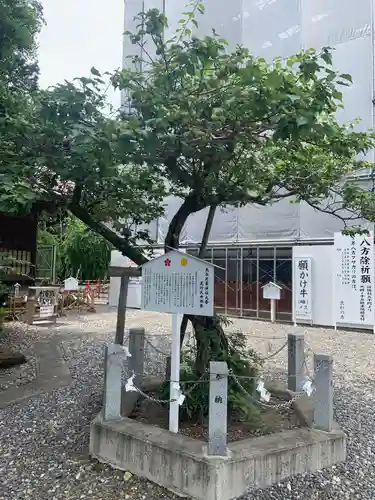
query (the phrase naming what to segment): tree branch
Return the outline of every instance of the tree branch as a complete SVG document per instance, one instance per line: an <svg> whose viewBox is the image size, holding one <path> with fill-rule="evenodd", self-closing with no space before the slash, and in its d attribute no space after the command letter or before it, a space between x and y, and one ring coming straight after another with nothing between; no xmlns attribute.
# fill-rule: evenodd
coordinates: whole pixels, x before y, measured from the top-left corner
<svg viewBox="0 0 375 500"><path fill-rule="evenodd" d="M81 183L77 182L76 183L73 191L72 200L72 204L77 205L79 205L81 201L83 187Z"/></svg>
<svg viewBox="0 0 375 500"><path fill-rule="evenodd" d="M137 264L141 265L149 261L138 248L131 246L127 240L119 235L108 227L103 223L94 219L82 206L71 203L67 207L72 214L79 219L91 229L102 236L108 241L125 256L129 258Z"/></svg>
<svg viewBox="0 0 375 500"><path fill-rule="evenodd" d="M184 201L170 222L168 231L167 235L165 239L165 252L167 252L172 248L178 249L180 244L180 238L181 232L189 216L190 215L197 212L201 210L207 206L207 204L201 200L194 194L191 194L186 197Z"/></svg>

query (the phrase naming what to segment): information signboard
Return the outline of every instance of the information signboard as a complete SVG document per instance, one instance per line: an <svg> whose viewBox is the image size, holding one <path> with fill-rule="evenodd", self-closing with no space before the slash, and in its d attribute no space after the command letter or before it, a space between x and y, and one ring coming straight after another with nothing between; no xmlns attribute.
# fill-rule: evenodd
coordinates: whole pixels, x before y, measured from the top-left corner
<svg viewBox="0 0 375 500"><path fill-rule="evenodd" d="M334 238L335 250L334 254L335 276L335 319L336 323L367 325L374 326L374 253L373 234L370 232L364 234L352 236L339 233L335 233Z"/></svg>
<svg viewBox="0 0 375 500"><path fill-rule="evenodd" d="M312 314L312 259L309 257L299 257L294 259L294 265L293 274L294 282L293 286L294 302L294 320L296 321L300 320L309 321L313 321Z"/></svg>
<svg viewBox="0 0 375 500"><path fill-rule="evenodd" d="M40 306L40 312L39 314L40 318L48 318L54 315L54 306Z"/></svg>
<svg viewBox="0 0 375 500"><path fill-rule="evenodd" d="M263 298L265 299L274 300L280 300L281 296L281 290L282 288L274 282L270 282L268 283L262 287L263 294Z"/></svg>
<svg viewBox="0 0 375 500"><path fill-rule="evenodd" d="M75 291L79 290L79 283L77 278L73 277L70 277L64 280L64 290L67 291Z"/></svg>
<svg viewBox="0 0 375 500"><path fill-rule="evenodd" d="M142 266L142 310L206 316L213 316L214 312L214 266L207 262L178 251L171 251L150 261Z"/></svg>

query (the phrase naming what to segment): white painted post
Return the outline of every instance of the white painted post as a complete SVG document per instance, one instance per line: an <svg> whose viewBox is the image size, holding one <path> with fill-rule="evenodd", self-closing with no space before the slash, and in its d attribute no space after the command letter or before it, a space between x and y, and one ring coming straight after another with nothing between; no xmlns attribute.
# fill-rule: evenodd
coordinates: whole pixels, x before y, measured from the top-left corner
<svg viewBox="0 0 375 500"><path fill-rule="evenodd" d="M172 315L172 340L171 355L170 400L174 400L170 403L169 418L169 430L174 433L178 433L179 427L179 405L178 401L179 393L180 367L180 326L182 318L182 314L174 313Z"/></svg>
<svg viewBox="0 0 375 500"><path fill-rule="evenodd" d="M271 323L275 323L276 321L276 301L275 299L271 299L270 301L271 313Z"/></svg>

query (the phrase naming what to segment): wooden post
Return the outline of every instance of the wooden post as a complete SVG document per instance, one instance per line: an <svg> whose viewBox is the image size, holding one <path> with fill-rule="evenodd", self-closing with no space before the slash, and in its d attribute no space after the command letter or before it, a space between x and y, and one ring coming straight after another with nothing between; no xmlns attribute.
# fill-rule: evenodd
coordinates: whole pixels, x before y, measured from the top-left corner
<svg viewBox="0 0 375 500"><path fill-rule="evenodd" d="M127 298L129 279L131 277L140 277L142 273L141 269L132 267L115 267L111 266L109 271L111 277L120 277L121 279L119 298L117 316L117 323L116 328L115 343L123 346L124 338L126 315L126 308Z"/></svg>
<svg viewBox="0 0 375 500"><path fill-rule="evenodd" d="M270 302L271 319L271 323L275 323L276 321L276 301L275 299L271 299Z"/></svg>
<svg viewBox="0 0 375 500"><path fill-rule="evenodd" d="M118 344L123 345L124 341L125 322L126 314L126 309L127 297L128 289L129 277L123 274L120 279L121 279L118 307L117 316L116 332L115 339L115 343Z"/></svg>
<svg viewBox="0 0 375 500"><path fill-rule="evenodd" d="M145 328L130 328L129 331L129 349L131 356L128 363L130 376L134 373L135 374L135 378L134 382L137 387L141 386L143 382L144 370L144 356L145 334Z"/></svg>

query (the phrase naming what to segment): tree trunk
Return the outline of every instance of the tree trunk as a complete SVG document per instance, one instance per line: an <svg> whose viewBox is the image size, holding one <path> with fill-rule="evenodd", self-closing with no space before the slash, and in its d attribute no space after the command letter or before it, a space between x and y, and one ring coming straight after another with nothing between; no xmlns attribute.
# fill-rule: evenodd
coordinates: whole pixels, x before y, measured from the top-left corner
<svg viewBox="0 0 375 500"><path fill-rule="evenodd" d="M224 331L217 316L212 317L194 316L189 316L185 315L184 319L186 323L185 330L189 319L192 324L196 341L197 350L195 364L195 370L198 376L203 375L208 368L211 360L217 361L223 359L227 359L228 353L228 342ZM165 241L165 250L166 252L174 248L178 249L182 230L189 216L190 215L204 208L194 197L188 197L176 213L171 222L169 228ZM203 257L207 244L213 221L216 209L215 204L210 208L199 253L199 257ZM181 330L184 325L182 323Z"/></svg>
<svg viewBox="0 0 375 500"><path fill-rule="evenodd" d="M197 349L195 363L195 370L198 377L202 376L206 372L209 367L209 361L215 361L226 360L228 357L228 340L217 316L212 317L192 316L191 315L190 320L193 326Z"/></svg>
<svg viewBox="0 0 375 500"><path fill-rule="evenodd" d="M184 201L172 219L169 225L168 232L165 239L165 253L173 249L178 249L180 245L180 238L182 230L187 220L190 215L199 211L205 208L205 204L200 201L197 197L193 195L189 195Z"/></svg>
<svg viewBox="0 0 375 500"><path fill-rule="evenodd" d="M198 256L201 259L203 259L206 249L208 242L209 237L212 227L214 218L216 211L217 205L211 205L208 214L204 231L202 238ZM187 327L189 319L188 315L184 315L181 323L180 332L180 344L182 347Z"/></svg>

